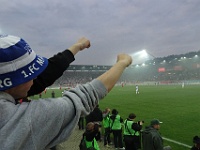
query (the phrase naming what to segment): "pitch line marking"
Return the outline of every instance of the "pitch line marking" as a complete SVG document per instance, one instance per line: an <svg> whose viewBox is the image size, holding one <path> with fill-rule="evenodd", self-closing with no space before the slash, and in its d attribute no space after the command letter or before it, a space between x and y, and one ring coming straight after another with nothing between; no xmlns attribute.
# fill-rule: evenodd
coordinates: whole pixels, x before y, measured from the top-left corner
<svg viewBox="0 0 200 150"><path fill-rule="evenodd" d="M165 140L176 144L189 148L191 148L191 146L177 141L164 137L162 138Z"/></svg>

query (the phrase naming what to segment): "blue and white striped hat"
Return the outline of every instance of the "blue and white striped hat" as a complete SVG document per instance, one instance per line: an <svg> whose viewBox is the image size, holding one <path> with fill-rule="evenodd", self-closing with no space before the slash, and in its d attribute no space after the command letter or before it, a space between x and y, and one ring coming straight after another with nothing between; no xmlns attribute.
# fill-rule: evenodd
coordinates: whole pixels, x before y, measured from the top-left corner
<svg viewBox="0 0 200 150"><path fill-rule="evenodd" d="M24 40L19 37L14 36L10 35L0 35L0 91L3 91L27 82L37 77L40 73L44 71L48 64L48 60L45 58L41 57L37 55L36 54Z"/></svg>

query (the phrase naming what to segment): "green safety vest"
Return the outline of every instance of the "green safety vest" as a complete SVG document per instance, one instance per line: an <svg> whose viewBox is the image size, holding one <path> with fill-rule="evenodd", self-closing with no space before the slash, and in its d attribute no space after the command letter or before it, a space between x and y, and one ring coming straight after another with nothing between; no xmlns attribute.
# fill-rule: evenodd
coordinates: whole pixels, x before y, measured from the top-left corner
<svg viewBox="0 0 200 150"><path fill-rule="evenodd" d="M122 128L120 120L120 115L116 115L114 122L112 121L114 120L110 119L111 120L110 125L111 128L112 126L112 130L120 130Z"/></svg>
<svg viewBox="0 0 200 150"><path fill-rule="evenodd" d="M135 122L131 120L127 120L127 118L124 122L124 135L134 135L139 136L139 132L132 129L132 124Z"/></svg>
<svg viewBox="0 0 200 150"><path fill-rule="evenodd" d="M88 148L93 147L96 149L94 150L100 150L99 146L95 138L94 137L93 141L87 141L85 138L86 144L87 149Z"/></svg>
<svg viewBox="0 0 200 150"><path fill-rule="evenodd" d="M107 115L107 116L103 118L103 124L104 128L108 128L110 125L110 115Z"/></svg>

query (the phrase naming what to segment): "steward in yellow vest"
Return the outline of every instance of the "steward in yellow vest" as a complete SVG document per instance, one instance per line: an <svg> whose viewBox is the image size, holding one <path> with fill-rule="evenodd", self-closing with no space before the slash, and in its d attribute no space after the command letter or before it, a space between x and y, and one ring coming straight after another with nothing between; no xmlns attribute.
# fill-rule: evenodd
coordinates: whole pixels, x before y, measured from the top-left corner
<svg viewBox="0 0 200 150"><path fill-rule="evenodd" d="M123 120L118 113L119 112L115 109L112 110L112 115L110 117L110 127L112 131L114 139L114 145L117 150L117 148L122 149L126 149L123 147L122 136L122 125L121 125L123 122Z"/></svg>
<svg viewBox="0 0 200 150"><path fill-rule="evenodd" d="M143 121L135 122L134 120L136 117L137 116L133 113L131 113L128 118L124 121L124 137L125 149L128 150L137 150L141 148L140 131L142 128Z"/></svg>
<svg viewBox="0 0 200 150"><path fill-rule="evenodd" d="M110 109L108 108L106 108L104 112L103 110L103 120L104 134L104 146L109 147L110 147L109 144L111 144L110 133Z"/></svg>

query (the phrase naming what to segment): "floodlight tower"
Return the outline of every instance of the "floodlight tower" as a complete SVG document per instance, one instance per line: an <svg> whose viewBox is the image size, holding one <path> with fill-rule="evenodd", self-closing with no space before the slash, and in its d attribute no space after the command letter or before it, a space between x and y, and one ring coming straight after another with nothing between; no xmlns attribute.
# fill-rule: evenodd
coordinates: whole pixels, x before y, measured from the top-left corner
<svg viewBox="0 0 200 150"><path fill-rule="evenodd" d="M156 57L148 52L146 52L148 51L144 49L136 52L135 52L132 54L131 55L135 61L133 61L137 63L135 64L139 64L142 63L147 60L150 60L152 56L154 60L155 57L156 59Z"/></svg>

